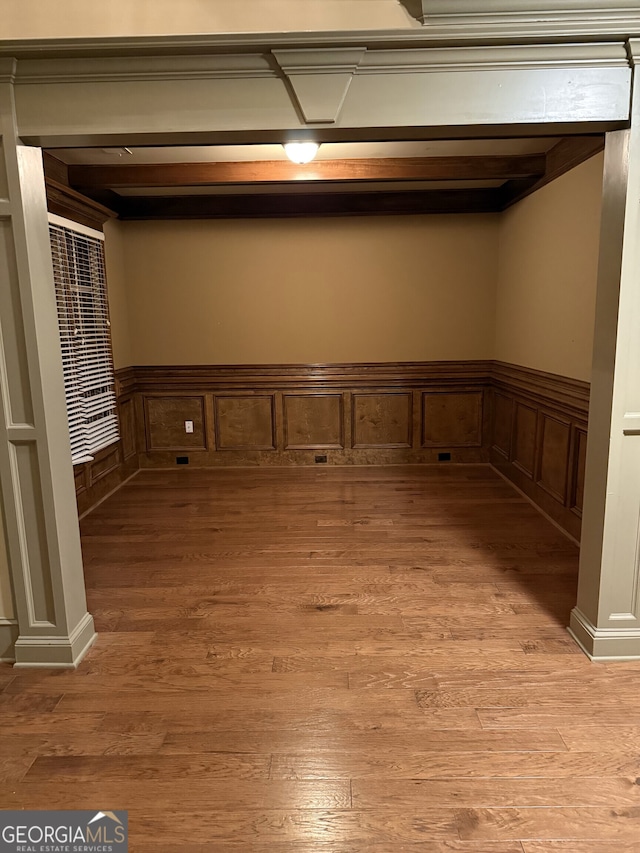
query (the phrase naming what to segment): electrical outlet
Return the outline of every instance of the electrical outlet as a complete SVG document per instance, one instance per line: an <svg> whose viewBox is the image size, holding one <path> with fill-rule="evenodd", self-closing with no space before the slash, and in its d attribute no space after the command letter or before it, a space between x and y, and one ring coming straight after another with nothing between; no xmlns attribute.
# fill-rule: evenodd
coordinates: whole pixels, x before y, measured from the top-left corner
<svg viewBox="0 0 640 853"><path fill-rule="evenodd" d="M189 457L187 456L180 456L176 457L176 464L179 465L188 465L189 463Z"/></svg>
<svg viewBox="0 0 640 853"><path fill-rule="evenodd" d="M185 426L185 432L188 434L192 434L194 431L194 424L192 420L187 420L184 422Z"/></svg>
<svg viewBox="0 0 640 853"><path fill-rule="evenodd" d="M438 461L451 461L451 453L449 452L442 452L438 453Z"/></svg>
<svg viewBox="0 0 640 853"><path fill-rule="evenodd" d="M327 456L325 455L316 455L315 458L315 463L327 463Z"/></svg>

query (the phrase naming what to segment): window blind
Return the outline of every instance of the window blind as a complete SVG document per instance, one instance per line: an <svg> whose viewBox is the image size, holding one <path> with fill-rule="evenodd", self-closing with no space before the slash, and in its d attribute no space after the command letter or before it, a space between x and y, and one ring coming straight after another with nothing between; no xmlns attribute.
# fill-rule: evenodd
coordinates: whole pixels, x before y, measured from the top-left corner
<svg viewBox="0 0 640 853"><path fill-rule="evenodd" d="M89 461L97 451L117 441L119 437L111 346L103 245L103 235L50 214L49 226L62 354L65 391L73 464Z"/></svg>

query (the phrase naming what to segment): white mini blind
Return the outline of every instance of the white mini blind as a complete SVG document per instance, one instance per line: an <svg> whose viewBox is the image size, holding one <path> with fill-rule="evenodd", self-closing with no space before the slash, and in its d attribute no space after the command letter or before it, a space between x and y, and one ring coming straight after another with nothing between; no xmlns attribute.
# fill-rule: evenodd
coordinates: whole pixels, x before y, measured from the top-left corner
<svg viewBox="0 0 640 853"><path fill-rule="evenodd" d="M111 346L102 234L51 215L49 225L62 353L65 390L73 464L89 461L97 451L117 441L119 437Z"/></svg>

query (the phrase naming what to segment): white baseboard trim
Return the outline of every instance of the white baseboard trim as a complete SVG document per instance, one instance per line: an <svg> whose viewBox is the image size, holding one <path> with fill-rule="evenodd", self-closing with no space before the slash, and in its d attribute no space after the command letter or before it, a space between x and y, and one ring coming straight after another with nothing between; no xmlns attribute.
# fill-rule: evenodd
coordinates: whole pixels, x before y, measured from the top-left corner
<svg viewBox="0 0 640 853"><path fill-rule="evenodd" d="M571 614L570 623L568 630L570 634L589 658L594 661L615 661L640 660L640 629L618 628L597 628L590 621L578 608L574 608Z"/></svg>
<svg viewBox="0 0 640 853"><path fill-rule="evenodd" d="M15 668L75 668L80 662L97 638L92 616L87 612L78 625L68 637L44 636L18 637L15 643Z"/></svg>

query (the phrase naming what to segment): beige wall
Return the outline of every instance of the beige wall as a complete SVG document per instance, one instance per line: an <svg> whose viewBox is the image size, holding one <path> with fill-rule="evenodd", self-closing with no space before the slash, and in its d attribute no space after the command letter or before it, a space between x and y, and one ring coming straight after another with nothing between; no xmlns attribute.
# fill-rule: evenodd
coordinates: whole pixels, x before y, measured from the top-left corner
<svg viewBox="0 0 640 853"><path fill-rule="evenodd" d="M124 262L124 225L116 220L110 220L104 224L106 273L107 278L112 344L114 363L116 369L132 365L130 342L129 323Z"/></svg>
<svg viewBox="0 0 640 853"><path fill-rule="evenodd" d="M4 520L2 503L0 500L0 619L14 619L14 612L8 559L4 529Z"/></svg>
<svg viewBox="0 0 640 853"><path fill-rule="evenodd" d="M497 233L497 216L448 216L124 223L125 251L132 359L135 364L315 363L490 358L493 350Z"/></svg>
<svg viewBox="0 0 640 853"><path fill-rule="evenodd" d="M492 358L584 380L590 379L603 159L598 155L498 216L448 216L126 223L110 222L105 226L107 267L115 365L119 368L133 364L290 363L472 359Z"/></svg>
<svg viewBox="0 0 640 853"><path fill-rule="evenodd" d="M496 308L496 336L495 357L500 360L584 380L590 380L602 188L603 155L599 155L584 163L508 210L502 215L500 227L498 276Z"/></svg>
<svg viewBox="0 0 640 853"><path fill-rule="evenodd" d="M221 33L228 32L278 32L316 30L337 30L403 28L420 26L407 12L398 0L178 0L110 0L102 3L80 0L2 0L2 20L0 38L7 39L99 36Z"/></svg>

